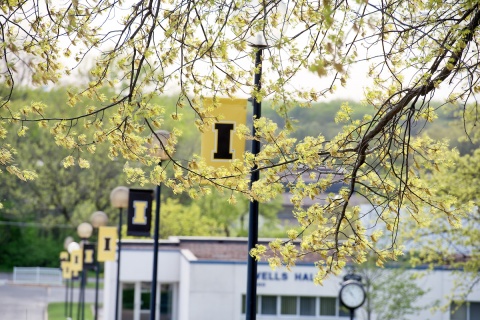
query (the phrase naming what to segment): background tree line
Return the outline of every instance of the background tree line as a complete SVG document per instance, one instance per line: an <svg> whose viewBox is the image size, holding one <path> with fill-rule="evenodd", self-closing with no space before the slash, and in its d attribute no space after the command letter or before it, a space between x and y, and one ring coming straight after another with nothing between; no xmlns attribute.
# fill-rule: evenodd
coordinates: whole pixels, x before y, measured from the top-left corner
<svg viewBox="0 0 480 320"><path fill-rule="evenodd" d="M74 234L76 226L83 221L88 221L91 213L98 210L107 212L111 225L117 225L118 213L110 207L109 193L117 185L126 185L122 162L108 157L108 145L99 145L94 155L83 155L90 161L91 167L85 170L77 166L66 168L60 163L70 152L58 147L48 132L31 125L28 135L23 136L14 131L9 133L8 142L14 145L20 155L17 159L19 166L37 171L38 179L28 182L22 181L11 175L4 175L0 185L0 199L4 206L0 211L0 262L4 268L19 266L57 266L56 259L65 237ZM244 198L234 206L224 201L227 196L216 191L196 202L184 195L176 195L168 188L163 188L161 237L165 238L171 235L201 235L246 236L248 203ZM311 108L294 108L289 115L290 124L296 129L293 135L299 139L320 131L328 138L333 137L341 128L334 120L340 101L330 101ZM55 113L66 114L73 111L64 103L67 96L67 88L58 87L53 89L25 89L16 91L11 99L12 103L21 106L40 100L55 107ZM450 139L451 145L473 158L476 145L470 141L458 141L463 132L452 111L439 115L439 121L422 133ZM193 127L184 125L178 148L178 157L188 159L194 153L200 153L200 138ZM270 204L262 205L262 214L271 228L260 231L262 236L282 236L283 228L275 228L276 215L281 205L281 199ZM359 118L371 111L371 107L355 102L349 102L353 109L353 118ZM264 110L266 116L275 120L281 126L285 125L285 119L279 116L266 100ZM174 111L176 99L166 96L157 98L167 107ZM131 187L154 188L137 185ZM19 254L28 251L34 254Z"/></svg>
<svg viewBox="0 0 480 320"><path fill-rule="evenodd" d="M0 212L0 269L8 269L14 266L58 266L58 253L63 250L63 239L67 236L76 236L76 226L82 222L89 221L91 214L96 211L104 211L109 217L109 225L118 225L118 212L111 207L109 197L111 190L119 185L127 185L123 170L124 163L108 157L108 145L99 145L94 155L82 154L90 163L89 169L76 166L65 168L61 162L71 153L57 145L48 132L32 125L27 136L11 131L6 141L17 150L16 165L36 171L38 177L32 181L22 181L12 175L3 175L0 184L0 202L4 205ZM166 238L171 235L202 235L235 236L246 235L246 224L242 224L248 211L248 201L241 198L236 205L229 204L226 200L228 196L217 190L195 202L185 194L175 195L170 188L162 188L161 237ZM11 104L21 106L28 105L34 101L41 101L55 107L55 114L67 114L73 110L64 103L67 96L67 88L43 89L25 89L14 92L11 98ZM194 129L185 124L177 156L187 158L200 151L200 138ZM279 200L263 206L261 214L267 222L274 222L280 205ZM265 235L280 235L280 229L275 228L275 223L266 223ZM169 108L174 109L176 101L171 97L157 98ZM128 185L133 188L154 188L154 185Z"/></svg>

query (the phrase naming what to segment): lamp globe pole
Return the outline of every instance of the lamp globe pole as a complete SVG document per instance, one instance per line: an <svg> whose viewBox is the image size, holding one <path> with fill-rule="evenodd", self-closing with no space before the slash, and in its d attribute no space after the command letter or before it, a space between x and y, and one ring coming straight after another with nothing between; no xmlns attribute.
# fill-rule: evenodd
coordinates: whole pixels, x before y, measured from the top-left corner
<svg viewBox="0 0 480 320"><path fill-rule="evenodd" d="M91 223L93 227L96 231L96 235L98 239L98 229L103 226L107 225L108 221L108 218L106 214L102 211L96 211L91 215L90 220ZM95 257L95 277L96 275L95 282L95 304L94 308L95 308L94 320L98 320L98 302L99 280L99 266L98 259L99 258ZM97 248L97 253L95 254L98 254L98 250Z"/></svg>
<svg viewBox="0 0 480 320"><path fill-rule="evenodd" d="M68 247L70 243L74 242L74 241L73 237L69 236L67 236L64 241L64 249L68 251Z"/></svg>
<svg viewBox="0 0 480 320"><path fill-rule="evenodd" d="M70 279L66 279L66 284L65 303L65 317L69 316L68 315L68 306L69 304L68 291L71 280L72 281L70 276ZM70 236L67 236L64 240L64 248L68 253L68 245L75 240Z"/></svg>
<svg viewBox="0 0 480 320"><path fill-rule="evenodd" d="M121 260L121 247L122 223L123 209L128 208L129 193L129 189L124 186L118 186L111 191L110 195L110 199L112 207L119 209L118 230L117 258L117 264L116 287L115 312L115 316L114 320L118 320L119 306L119 291L120 285L119 281Z"/></svg>
<svg viewBox="0 0 480 320"><path fill-rule="evenodd" d="M108 221L108 216L102 211L97 211L93 213L92 214L90 218L91 226L92 224L93 228L98 229L99 227L107 225Z"/></svg>
<svg viewBox="0 0 480 320"><path fill-rule="evenodd" d="M156 301L157 293L158 253L159 232L160 222L160 207L161 183L158 183L156 187L156 201L155 220L154 227L153 260L153 265L151 289L150 304L150 320L156 320ZM166 145L170 135L169 131L159 130L152 133L152 143L148 146L151 154L159 159L158 165L161 166L163 161L169 159L169 156L165 150L164 146Z"/></svg>
<svg viewBox="0 0 480 320"><path fill-rule="evenodd" d="M93 232L93 227L90 223L86 222L82 222L84 223L79 224L77 228L77 232L78 236L83 240L81 241L87 241L88 237L89 239Z"/></svg>
<svg viewBox="0 0 480 320"><path fill-rule="evenodd" d="M77 319L79 318L82 320L84 319L85 295L85 287L87 274L85 268L86 270L85 261L85 249L84 245L88 242L88 238L92 235L93 229L92 225L88 222L84 222L79 224L77 228L77 233L81 240L82 258L82 268L81 285L79 297L79 311L77 314Z"/></svg>
<svg viewBox="0 0 480 320"><path fill-rule="evenodd" d="M74 242L72 237L70 237L72 241L69 242L67 246L67 250L70 255L73 254L71 253L80 249L80 245L76 242ZM70 291L70 303L69 310L68 319L72 319L73 299L73 284L74 278L73 280L73 275L72 273L72 278L70 284L71 284Z"/></svg>

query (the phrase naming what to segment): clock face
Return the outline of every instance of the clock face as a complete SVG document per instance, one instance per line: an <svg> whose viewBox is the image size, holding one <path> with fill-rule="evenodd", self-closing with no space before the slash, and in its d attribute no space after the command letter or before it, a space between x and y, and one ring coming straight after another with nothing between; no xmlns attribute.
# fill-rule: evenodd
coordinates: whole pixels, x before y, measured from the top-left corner
<svg viewBox="0 0 480 320"><path fill-rule="evenodd" d="M340 292L340 298L343 304L350 309L354 309L360 307L363 303L365 299L365 292L362 285L358 283L352 282L353 283L348 283L343 286Z"/></svg>

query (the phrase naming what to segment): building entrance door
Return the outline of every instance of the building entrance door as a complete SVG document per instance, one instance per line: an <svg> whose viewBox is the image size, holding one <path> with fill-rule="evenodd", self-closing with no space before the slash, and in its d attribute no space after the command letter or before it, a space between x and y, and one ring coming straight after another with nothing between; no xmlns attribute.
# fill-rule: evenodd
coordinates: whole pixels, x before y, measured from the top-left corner
<svg viewBox="0 0 480 320"><path fill-rule="evenodd" d="M121 320L149 320L150 318L151 282L137 282L135 283L122 283L122 305ZM157 290L157 304L158 308L156 314L157 320L174 320L173 313L173 284L160 284Z"/></svg>

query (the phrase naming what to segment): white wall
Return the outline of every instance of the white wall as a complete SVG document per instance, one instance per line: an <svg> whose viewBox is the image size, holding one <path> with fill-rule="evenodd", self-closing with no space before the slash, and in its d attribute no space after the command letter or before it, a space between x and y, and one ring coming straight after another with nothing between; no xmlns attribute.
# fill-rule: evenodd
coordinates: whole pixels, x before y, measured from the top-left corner
<svg viewBox="0 0 480 320"><path fill-rule="evenodd" d="M116 286L116 282L117 264L115 261L106 261L104 267L104 281L103 296L104 294L103 301L103 319L105 320L114 319L115 313Z"/></svg>
<svg viewBox="0 0 480 320"><path fill-rule="evenodd" d="M158 278L159 282L176 284L175 301L177 320L240 320L246 318L242 313L242 295L246 295L246 285L247 267L246 263L212 261L197 261L189 250L175 251L166 251L159 251ZM273 271L265 264L258 264L258 295L333 297L337 297L343 277L333 277L326 280L322 286L314 285L312 281L316 270L313 265L301 265L294 267L291 272L284 269ZM152 265L153 255L150 250L139 250L127 249L122 251L121 282L150 282L152 275ZM445 302L445 297L454 291L454 279L450 271L425 271L425 276L418 279L416 283L429 292L418 302L419 306L427 305L437 300ZM116 262L106 262L105 267L104 298L104 320L112 320L114 315L116 280ZM411 316L410 320L422 319L441 320L450 320L449 311L438 311L433 314L427 309L417 315ZM467 298L471 301L480 301L480 289L478 285L476 291ZM269 317L258 315L259 320L287 319L285 317ZM309 319L333 320L339 318L323 317L309 317ZM359 312L359 320L365 317ZM468 281L466 278L459 281Z"/></svg>
<svg viewBox="0 0 480 320"><path fill-rule="evenodd" d="M234 268L234 264L215 264L195 263L191 265L190 284L190 305L189 320L196 320L237 319L238 315L235 312L235 303L240 304L241 296L236 295L235 279Z"/></svg>
<svg viewBox="0 0 480 320"><path fill-rule="evenodd" d="M201 262L197 263L193 262L191 266L190 289L189 320L205 320L244 319L245 317L242 313L241 298L246 292L246 280L247 268L246 264L236 263ZM291 272L284 269L272 271L268 265L260 264L258 268L257 295L333 297L337 298L343 279L343 275L325 280L322 286L314 285L312 280L316 269L312 266L295 266ZM455 276L449 271L444 270L430 271L421 271L413 270L409 272L421 273L424 276L417 279L417 284L427 292L418 302L418 306L432 305L436 301L445 304L448 296L455 292ZM409 316L409 320L450 320L449 310L444 311L438 310L433 314L430 308L426 308L419 313ZM468 296L468 301L480 301L480 289L477 285L476 291ZM286 316L267 316L257 315L257 318L263 320L286 319ZM308 319L319 319L326 320L340 319L337 317L308 317ZM366 319L365 313L358 309L356 319ZM467 281L457 277L459 281Z"/></svg>
<svg viewBox="0 0 480 320"><path fill-rule="evenodd" d="M242 315L242 295L246 295L246 287L247 265L243 263L202 262L198 263L193 262L191 266L190 311L190 320L205 320L244 319L246 315ZM284 269L272 271L268 265L262 264L258 265L257 295L315 296L337 297L340 286L341 278L334 278L326 280L323 286L316 286L311 280L315 271L314 266L297 266L291 273ZM257 318L267 320L280 318L258 315ZM337 318L322 317L321 319L328 320ZM313 316L308 319L315 319Z"/></svg>
<svg viewBox="0 0 480 320"><path fill-rule="evenodd" d="M189 320L190 314L190 285L191 283L190 278L191 268L190 270L191 263L189 262L197 260L189 250L181 250L180 267L180 281L178 285L177 303L173 304L178 306L178 320Z"/></svg>
<svg viewBox="0 0 480 320"><path fill-rule="evenodd" d="M153 266L153 252L150 250L126 249L122 249L121 257L120 278L120 282L127 282L131 283L140 282L151 282ZM116 292L116 284L117 264L115 260L110 262L105 262L104 282L103 315L103 320L113 320L115 316ZM168 251L159 251L158 258L157 281L164 283L178 283L180 279L180 251ZM121 293L120 291L119 304L121 300Z"/></svg>
<svg viewBox="0 0 480 320"><path fill-rule="evenodd" d="M443 307L452 297L459 297L463 291L459 289L456 283L458 281L461 283L471 283L466 276L459 273L453 273L447 270L421 271L412 270L408 272L424 275L416 280L417 284L424 290L428 292L418 302L418 306L431 305L437 301ZM425 308L423 311L415 316L411 316L410 319L450 320L450 316L449 309L443 312L439 310L433 313L432 312L431 308ZM475 291L470 294L467 298L468 301L480 301L480 286L477 286Z"/></svg>
<svg viewBox="0 0 480 320"><path fill-rule="evenodd" d="M121 259L120 280L123 282L135 282L139 281L144 282L150 282L152 278L153 262L153 252L150 250L145 250L128 249L122 250ZM157 280L160 282L166 282L170 283L179 281L180 277L180 251L159 251L157 269Z"/></svg>

